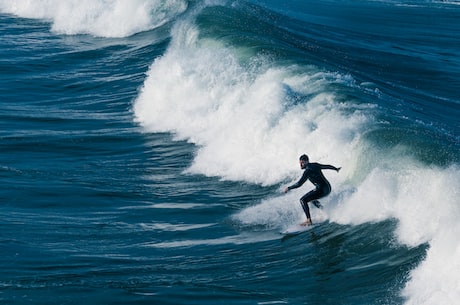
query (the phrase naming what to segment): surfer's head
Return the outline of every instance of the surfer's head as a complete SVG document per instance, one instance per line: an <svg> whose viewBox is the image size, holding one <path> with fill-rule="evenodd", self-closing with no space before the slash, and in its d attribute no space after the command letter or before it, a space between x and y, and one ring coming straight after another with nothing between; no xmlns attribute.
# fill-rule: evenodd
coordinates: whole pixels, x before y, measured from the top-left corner
<svg viewBox="0 0 460 305"><path fill-rule="evenodd" d="M299 162L301 169L305 169L308 163L309 163L309 159L307 155L305 154L304 154L300 156L299 161Z"/></svg>

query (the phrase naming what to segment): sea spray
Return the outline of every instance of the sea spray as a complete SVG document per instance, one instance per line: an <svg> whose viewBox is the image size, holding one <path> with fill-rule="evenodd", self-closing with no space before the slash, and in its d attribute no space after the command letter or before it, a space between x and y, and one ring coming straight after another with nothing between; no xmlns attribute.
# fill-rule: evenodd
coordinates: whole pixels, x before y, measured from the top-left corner
<svg viewBox="0 0 460 305"><path fill-rule="evenodd" d="M333 92L328 92L327 85L333 82L342 82L341 78L334 74L319 71L313 67L285 66L275 66L273 62L261 55L248 63L241 63L231 48L209 43L199 39L199 33L193 25L182 23L173 28L173 40L166 54L151 65L148 76L134 105L136 120L149 132L173 132L177 138L188 140L198 146L196 156L188 172L220 177L229 180L241 180L268 185L280 182L295 175L292 165L300 154L307 152L316 160L338 164L351 163L353 149L359 141L359 134L369 117L364 115L361 110L349 111L354 107L336 102ZM301 102L291 98L292 93L309 97ZM347 177L347 168L341 177Z"/></svg>
<svg viewBox="0 0 460 305"><path fill-rule="evenodd" d="M413 212L399 213L400 225L397 231L397 235L404 243L415 244L426 240L430 246L425 260L415 269L410 273L410 280L406 285L403 294L408 299L407 304L456 304L460 298L460 279L457 274L460 269L460 224L458 220L460 216L460 206L457 201L460 196L460 169L456 166L452 166L446 169L426 169L418 175L417 182L412 183L413 189L403 194L401 204L408 203L413 207Z"/></svg>
<svg viewBox="0 0 460 305"><path fill-rule="evenodd" d="M396 165L392 168L380 169L376 168L351 195L338 205L330 215L330 220L344 224L360 224L366 222L375 222L390 218L398 219L398 225L395 234L400 243L413 247L427 242L430 247L426 259L421 266L413 271L404 293L411 300L408 304L432 304L436 303L451 304L445 299L459 294L459 290L453 287L459 287L459 278L451 275L452 266L460 267L459 254L460 246L456 237L460 236L460 228L457 221L460 216L460 208L458 204L460 176L457 166L453 166L445 169L435 168L429 168L413 161L407 166L408 160L404 158L398 160L393 160ZM431 273L436 271L443 279L439 281L434 281ZM438 294L438 297L434 297L439 289L445 290L446 294ZM426 297L427 290L431 293L430 297ZM426 288L424 283L430 283Z"/></svg>
<svg viewBox="0 0 460 305"><path fill-rule="evenodd" d="M128 1L118 0L68 0L64 1L56 0L36 0L32 1L24 0L0 0L0 12L9 13L28 18L46 19L52 21L52 31L61 34L73 35L74 34L88 34L100 37L126 37L144 31L150 30L160 26L173 19L182 13L187 9L187 2L183 0L170 0L166 1L158 0L151 1L147 0L132 0Z"/></svg>

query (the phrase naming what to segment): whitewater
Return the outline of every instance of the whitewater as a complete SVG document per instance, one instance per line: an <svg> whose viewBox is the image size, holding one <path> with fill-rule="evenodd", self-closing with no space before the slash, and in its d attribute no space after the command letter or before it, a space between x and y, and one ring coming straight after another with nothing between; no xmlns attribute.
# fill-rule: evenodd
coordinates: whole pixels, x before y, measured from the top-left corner
<svg viewBox="0 0 460 305"><path fill-rule="evenodd" d="M430 40L423 45L416 39L418 32L431 31L427 41L443 27L411 28L414 40L408 42L378 23L386 44L367 33L365 17L357 35L357 26L326 12L329 10L389 10L397 20L415 8L422 17L434 11L447 21L459 15L458 4L432 1L365 1L361 4L346 4L324 0L322 10L312 2L293 1L290 5L279 1L258 2L222 1L107 1L0 1L0 12L22 18L33 18L50 24L49 31L57 36L84 35L121 44L151 32L152 42L165 50L144 62L145 72L126 108L138 136L171 134L170 145L191 145L190 162L185 168L174 158L179 170L175 175L184 179L210 179L229 192L241 183L247 191L256 193L250 202L233 205L225 221L244 232L236 236L175 240L167 239L145 244L156 249L205 247L199 251L212 251L216 245L261 243L279 241L276 233L290 225L304 220L298 200L307 190L305 186L286 195L280 190L300 177L297 161L300 154L307 153L312 161L343 167L339 174L325 172L334 189L331 195L321 200L325 210L312 210L312 221L328 232L348 227L351 233L365 225L368 230L375 230L385 223L391 230L392 240L383 246L391 248L419 249L426 245L421 261L410 267L398 292L403 304L456 304L460 298L460 229L459 111L458 88L460 65L454 55L460 35L458 25L443 33L446 43L436 49ZM356 59L360 55L379 66L390 65L389 70L397 71L399 63L380 59L374 45L365 39L375 39L383 56L406 57L405 65L414 70L403 74L375 70ZM428 81L430 69L454 80L444 93L435 88L416 88L416 78ZM186 232L213 227L214 223L192 222L173 228L161 222L145 225L151 230ZM220 205L190 197L180 209L193 210L210 206L217 215ZM342 60L349 44L358 45L368 53L358 53L350 46L349 61ZM411 65L411 59L424 57L427 66ZM446 74L437 65L444 60L451 63ZM370 296L362 304L387 304L384 300L375 301ZM169 151L158 149L162 158L168 159ZM338 51L332 47L336 44L344 47ZM384 260L367 264L387 264ZM179 297L171 303L183 303ZM301 300L284 303L308 303Z"/></svg>

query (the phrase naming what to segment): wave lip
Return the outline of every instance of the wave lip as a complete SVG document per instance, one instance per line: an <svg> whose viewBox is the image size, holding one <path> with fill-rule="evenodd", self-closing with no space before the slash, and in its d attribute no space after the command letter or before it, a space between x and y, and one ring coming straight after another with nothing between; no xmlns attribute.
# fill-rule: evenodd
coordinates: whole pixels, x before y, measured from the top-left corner
<svg viewBox="0 0 460 305"><path fill-rule="evenodd" d="M170 0L166 1L158 0L132 0L128 1L120 0L68 0L64 1L56 0L36 0L32 1L24 0L0 0L0 11L26 18L44 19L52 21L52 31L59 34L65 34L69 35L80 34L88 34L99 37L126 37L141 32L156 28L175 18L186 10L189 4L184 0Z"/></svg>

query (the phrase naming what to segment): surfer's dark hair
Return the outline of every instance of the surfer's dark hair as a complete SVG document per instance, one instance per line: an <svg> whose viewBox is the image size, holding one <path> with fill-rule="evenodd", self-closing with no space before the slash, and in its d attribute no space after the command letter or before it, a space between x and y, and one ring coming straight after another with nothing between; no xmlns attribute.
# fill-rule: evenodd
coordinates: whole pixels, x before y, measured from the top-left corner
<svg viewBox="0 0 460 305"><path fill-rule="evenodd" d="M307 155L305 154L304 154L300 156L299 159L299 160L309 162L309 159Z"/></svg>

